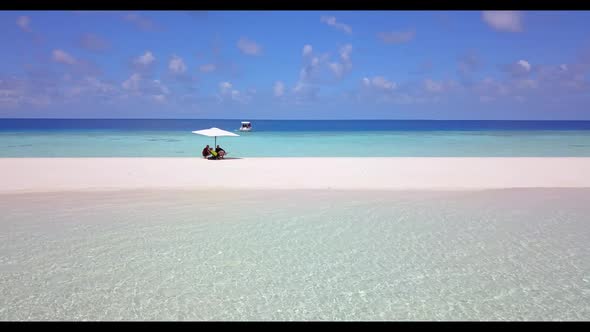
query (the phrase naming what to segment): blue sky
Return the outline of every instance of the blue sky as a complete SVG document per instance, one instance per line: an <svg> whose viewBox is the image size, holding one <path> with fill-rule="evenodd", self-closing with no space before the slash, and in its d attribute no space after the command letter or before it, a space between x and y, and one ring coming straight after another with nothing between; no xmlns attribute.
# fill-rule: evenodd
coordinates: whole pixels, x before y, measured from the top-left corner
<svg viewBox="0 0 590 332"><path fill-rule="evenodd" d="M224 118L247 119L590 119L590 12L545 11L533 12L429 11L223 11L195 12L173 11L67 11L0 12L0 38L3 48L0 58L0 117L91 118Z"/></svg>

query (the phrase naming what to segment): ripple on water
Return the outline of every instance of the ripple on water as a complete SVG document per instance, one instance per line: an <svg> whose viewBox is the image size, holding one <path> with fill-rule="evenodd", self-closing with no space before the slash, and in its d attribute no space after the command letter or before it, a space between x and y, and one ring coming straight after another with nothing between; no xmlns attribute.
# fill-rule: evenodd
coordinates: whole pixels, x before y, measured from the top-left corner
<svg viewBox="0 0 590 332"><path fill-rule="evenodd" d="M0 260L0 320L433 320L587 320L590 316L587 297L590 293L588 251L590 228L585 218L590 211L590 190L511 190L468 193L295 191L291 192L182 192L166 191L4 196L0 203L0 250L3 254Z"/></svg>

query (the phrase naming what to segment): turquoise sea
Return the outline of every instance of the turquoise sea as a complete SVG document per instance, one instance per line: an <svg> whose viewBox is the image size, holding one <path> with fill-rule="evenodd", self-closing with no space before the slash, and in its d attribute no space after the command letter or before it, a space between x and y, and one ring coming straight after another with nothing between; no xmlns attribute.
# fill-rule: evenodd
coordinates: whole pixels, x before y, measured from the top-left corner
<svg viewBox="0 0 590 332"><path fill-rule="evenodd" d="M590 156L590 121L398 121L394 120L332 121L302 121L252 120L254 131L249 133L238 133L241 137L220 137L216 141L234 157L407 157L415 156L434 157L465 157L586 157ZM190 131L216 127L234 132L240 125L240 120L94 120L2 119L0 123L0 157L197 157L206 144L213 145L215 139L194 134Z"/></svg>

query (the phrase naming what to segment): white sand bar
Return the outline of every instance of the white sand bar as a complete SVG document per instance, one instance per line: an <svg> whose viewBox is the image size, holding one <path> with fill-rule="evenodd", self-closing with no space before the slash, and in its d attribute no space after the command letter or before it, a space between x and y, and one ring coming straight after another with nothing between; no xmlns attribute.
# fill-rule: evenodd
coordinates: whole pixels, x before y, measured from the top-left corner
<svg viewBox="0 0 590 332"><path fill-rule="evenodd" d="M541 187L574 188L590 187L590 158L442 158L412 157L408 158L250 158L213 161L195 158L0 158L0 193L76 190L171 189L330 189L353 190L389 190L412 189L458 190L504 188L537 188Z"/></svg>

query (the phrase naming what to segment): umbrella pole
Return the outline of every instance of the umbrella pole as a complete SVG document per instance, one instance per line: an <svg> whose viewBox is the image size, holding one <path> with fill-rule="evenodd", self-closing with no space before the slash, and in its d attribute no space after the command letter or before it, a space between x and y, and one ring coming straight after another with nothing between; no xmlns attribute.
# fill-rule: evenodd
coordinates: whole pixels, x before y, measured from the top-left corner
<svg viewBox="0 0 590 332"><path fill-rule="evenodd" d="M216 135L215 138L215 143L214 147L215 149L217 145L216 144Z"/></svg>

